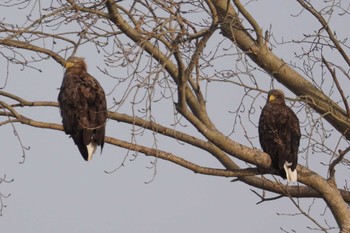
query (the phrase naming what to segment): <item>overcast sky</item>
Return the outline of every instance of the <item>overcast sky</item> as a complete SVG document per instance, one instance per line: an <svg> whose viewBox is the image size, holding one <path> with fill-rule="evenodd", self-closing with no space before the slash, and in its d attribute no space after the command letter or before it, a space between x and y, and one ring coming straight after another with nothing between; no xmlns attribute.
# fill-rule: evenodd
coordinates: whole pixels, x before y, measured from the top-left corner
<svg viewBox="0 0 350 233"><path fill-rule="evenodd" d="M0 126L1 150L0 176L6 174L9 179L14 178L14 183L0 183L0 193L12 195L2 201L8 206L3 210L0 221L2 232L86 232L165 233L194 232L208 233L217 232L281 232L280 228L290 231L304 232L306 226L315 226L303 216L290 216L298 211L287 198L255 205L260 199L250 191L250 187L227 178L198 175L166 161L157 160L157 172L153 182L154 169L148 168L155 159L140 154L132 161L130 156L123 167L110 175L104 171L111 171L119 166L124 158L126 151L106 144L101 157L98 151L91 162L85 162L71 139L62 132L35 128L14 124L24 146L31 148L26 153L25 163L21 164L22 152L19 142L13 132L13 125ZM11 74L4 90L18 95L29 100L57 101L58 89L61 83L64 71L53 59L41 63L42 73L28 69L23 72L16 67L11 67ZM302 16L295 18L289 15L299 13L297 4L290 1L267 0L250 3L249 9L265 31L272 25L274 36L280 39L298 35L300 39L305 31L313 31L316 21ZM230 131L225 128L232 117L224 107L230 105L233 99L240 98L236 92L229 89L222 89L225 85L219 85L208 88L208 111L220 129ZM102 76L96 66L103 63L95 60L95 51L79 51L77 55L86 57L89 73L96 77L108 93L113 89L114 81ZM31 117L57 123L61 121L57 108L46 109L38 108L27 111ZM186 156L204 164L218 164L210 158L193 149L185 149ZM114 121L113 126L107 124L107 135L120 138L130 138L130 131L123 132ZM289 48L274 48L279 56L288 61L294 53ZM7 17L19 14L17 9L0 7L0 11L6 11ZM234 134L233 139L243 143L245 139L241 136ZM0 87L4 84L5 77L3 73L0 77ZM160 141L159 147L167 148L167 142ZM320 209L326 205L319 199ZM113 93L107 97L111 104ZM260 100L263 106L265 100L261 95ZM2 70L6 67L6 63L1 63ZM334 220L330 218L329 223L334 225ZM161 102L158 110L162 111ZM268 83L270 78L264 77ZM260 109L255 113L260 115ZM276 87L283 88L276 83ZM258 142L255 147L260 148Z"/></svg>

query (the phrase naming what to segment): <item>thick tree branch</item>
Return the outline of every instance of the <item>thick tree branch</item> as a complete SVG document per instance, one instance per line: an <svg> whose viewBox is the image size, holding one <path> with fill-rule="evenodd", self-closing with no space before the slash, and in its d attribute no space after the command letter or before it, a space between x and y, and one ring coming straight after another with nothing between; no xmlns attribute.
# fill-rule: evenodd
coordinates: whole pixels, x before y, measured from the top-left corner
<svg viewBox="0 0 350 233"><path fill-rule="evenodd" d="M262 31L259 25L256 21L251 15L244 7L239 0L233 0L233 1L235 5L239 11L248 21L252 27L253 27L256 34L256 41L259 46L262 46L264 42L263 38L264 39Z"/></svg>
<svg viewBox="0 0 350 233"><path fill-rule="evenodd" d="M254 39L249 35L238 17L231 4L227 1L214 0L212 1L215 6L219 16L221 23L222 34L233 42L244 52L258 65L273 76L277 80L298 96L320 114L343 135L350 141L350 123L348 120L346 112L337 104L321 91L305 79L298 73L282 60L270 51L266 45L257 45Z"/></svg>
<svg viewBox="0 0 350 233"><path fill-rule="evenodd" d="M239 177L240 180L252 186L266 190L286 196L296 197L300 198L304 197L309 198L317 198L321 197L318 192L306 186L285 186L280 183L263 178L253 177L252 175L262 174L261 171L254 169L235 169L229 170L213 168L203 167L188 161L172 154L164 151L142 146L124 141L111 137L106 137L106 143L118 146L127 149L139 152L149 156L160 158L179 165L196 173L201 174L218 176L229 177ZM15 120L11 122L17 122L34 127L63 131L62 125L51 123L36 121L21 115L20 119ZM339 191L343 198L348 203L350 203L350 193L345 190L339 190ZM298 170L304 175L310 172L305 168L298 166ZM7 116L16 117L11 113L7 114L0 110L0 116ZM30 106L38 106L34 104ZM122 115L119 116L123 119Z"/></svg>
<svg viewBox="0 0 350 233"><path fill-rule="evenodd" d="M275 77L281 83L292 91L297 95L302 97L308 104L318 112L343 135L349 140L350 138L350 123L348 120L346 112L333 101L314 86L269 50L266 45L257 45L245 29L229 1L212 0L215 6L219 15L223 35L228 38L234 43L254 61L258 65ZM342 231L350 231L350 213L347 208L347 204L343 200L339 192L331 183L316 174L313 174L306 179L302 175L298 177L299 181L320 192L331 210L338 224ZM231 142L222 143L224 139L218 132L208 132L204 135L209 139L213 141L216 145L227 153L232 154L239 151L235 149L237 143ZM236 156L245 160L254 158L254 156L249 157L248 153L245 155L236 154ZM203 128L199 131L203 132Z"/></svg>
<svg viewBox="0 0 350 233"><path fill-rule="evenodd" d="M203 141L191 136L146 120L124 114L109 112L110 119L139 126L196 146L211 153L226 166L226 169L210 168L200 166L167 152L126 142L110 137L106 137L106 142L127 149L140 152L145 154L163 159L179 165L196 173L210 175L229 177L238 177L238 179L251 186L276 193L286 196L299 197L321 197L318 192L306 186L285 186L267 179L255 177L254 175L265 174L261 170L251 169L241 169L231 160L217 147L210 143ZM44 128L63 131L63 127L59 124L36 121L18 113L14 108L27 106L30 107L58 107L57 102L47 102L43 101L35 102L28 101L12 94L8 94L2 91L0 94L9 97L14 100L21 101L21 103L3 106L13 108L12 112L8 112L0 111L0 116L11 117L14 118L6 123L17 122L34 127ZM303 182L316 174L312 172L304 167L299 165L298 167L299 179ZM265 162L269 168L269 156L258 150L246 148L243 153L250 151L253 153L258 153L261 158L259 161L264 161L259 166L263 167ZM339 190L340 194L346 202L350 203L350 193L344 190Z"/></svg>
<svg viewBox="0 0 350 233"><path fill-rule="evenodd" d="M118 10L117 4L112 0L107 0L106 3L107 8L110 15L109 18L116 26L132 40L136 43L155 59L164 67L176 83L178 83L179 74L178 73L178 67L164 54L153 44L145 37L126 22L120 14ZM203 113L200 103L199 105L196 96L190 90L190 88L186 87L186 101L190 108L193 113L197 116L203 118L203 120L207 122L211 122L210 121L206 114Z"/></svg>
<svg viewBox="0 0 350 233"><path fill-rule="evenodd" d="M209 51L205 49L217 35L211 36L220 27L223 37L227 38L255 63L298 96L315 110L350 141L350 112L346 95L329 63L322 57L323 62L329 71L345 105L346 111L326 94L273 53L267 46L258 23L239 0L228 1L214 0L206 0L207 6L191 2L155 1L151 3L135 1L128 9L121 6L118 1L107 0L94 3L69 0L65 3L51 4L46 15L39 13L39 18L28 14L26 23L21 27L12 25L2 21L0 33L4 34L0 42L6 52L0 54L9 62L16 63L19 57L26 59L20 49L31 51L39 57L43 54L51 57L61 65L65 63L60 52L73 50L72 45L77 48L80 42L95 46L98 52L103 51L107 63L114 67L127 65L130 76L123 78L116 77L120 83L131 80L125 95L137 89L135 97L144 86L147 99L146 105L151 109L151 104L157 97L150 96L159 91L157 84L162 88L161 98L168 98L176 102L176 89L178 93L177 109L205 139L184 133L149 120L114 112L109 113L109 124L117 121L151 131L156 134L168 137L176 143L183 142L196 148L205 156L212 156L222 164L217 167L206 167L186 159L170 151L152 148L106 136L106 143L157 158L171 162L196 173L214 176L232 177L253 187L279 194L278 198L285 197L323 198L332 212L342 232L350 231L350 214L347 203L350 204L350 193L346 190L338 189L335 177L335 168L343 159L349 148L339 152L339 156L329 166L329 179L324 178L308 168L298 165L298 185L284 185L276 179L258 175L273 174L270 156L255 148L251 140L251 147L245 146L233 140L218 130L211 120L206 109L205 92L199 89L211 81L217 80L235 83L244 88L255 85L254 89L259 90L257 79L251 73L256 67L244 67L245 70L236 72L241 64L250 66L250 62L239 61L232 59L233 64L227 75L220 73L226 69L211 68L229 53L231 59L237 56L231 49L221 48L219 44L216 49ZM0 126L16 123L20 123L28 126L63 131L62 125L39 121L22 114L22 107L58 107L57 103L41 101L31 102L10 93L0 91L0 97L6 97L0 100ZM326 45L319 41L314 44L335 49L350 66L350 61L322 14L306 1L298 0L299 4L317 19L323 27L318 32L326 31ZM187 10L188 5L207 16L200 21L190 19L191 10ZM240 72L250 76L253 85L233 81ZM74 42L75 32L65 32L65 25L72 23L77 26L78 42ZM326 130L322 128L321 140L328 137ZM144 56L150 61L142 71ZM149 119L154 119L151 110L146 109ZM247 163L241 167L237 165L236 160ZM312 145L320 145L324 148L323 142L316 141ZM205 81L200 83L202 73L205 77ZM313 116L306 116L307 120L313 121ZM132 107L137 109L142 100ZM46 33L56 29L56 34ZM246 137L246 125L242 124ZM255 110L256 106L251 105L251 111ZM59 52L54 52L54 48L60 48ZM255 127L256 121L249 119ZM43 45L42 49L38 44L39 40ZM46 49L52 43L52 50ZM158 74L165 74L162 80ZM249 28L244 27L245 23L249 23ZM9 49L13 56L8 56ZM33 56L32 61L39 61ZM327 152L332 153L331 149L327 148ZM347 75L346 70L339 68ZM316 57L318 64L321 59ZM125 37L131 40L126 42ZM241 106L246 107L242 101ZM173 80L168 80L169 75Z"/></svg>

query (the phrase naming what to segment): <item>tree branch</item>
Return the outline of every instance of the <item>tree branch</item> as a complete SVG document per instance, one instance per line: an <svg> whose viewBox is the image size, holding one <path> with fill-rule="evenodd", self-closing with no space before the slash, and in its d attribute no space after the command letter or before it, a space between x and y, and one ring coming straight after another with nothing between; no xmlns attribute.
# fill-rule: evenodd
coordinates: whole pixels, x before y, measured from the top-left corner
<svg viewBox="0 0 350 233"><path fill-rule="evenodd" d="M308 11L313 15L314 15L316 19L320 22L322 26L326 31L329 36L329 37L348 65L349 67L350 65L350 59L345 52L339 42L336 38L332 31L327 22L319 12L312 6L310 2L306 2L303 0L297 0L302 7Z"/></svg>
<svg viewBox="0 0 350 233"><path fill-rule="evenodd" d="M265 44L257 46L254 39L247 33L238 16L231 5L228 1L212 0L217 10L221 24L222 34L229 39L241 49L245 53L258 65L273 76L278 81L298 96L321 115L342 134L350 141L350 123L347 119L347 113L325 94L305 79L281 59L271 52Z"/></svg>
<svg viewBox="0 0 350 233"><path fill-rule="evenodd" d="M5 39L0 39L0 44L7 46L14 47L27 50L45 54L51 57L64 67L65 62L65 61L66 60L56 53L48 49L42 48L38 46L30 44L29 43L15 40Z"/></svg>
<svg viewBox="0 0 350 233"><path fill-rule="evenodd" d="M346 154L350 151L350 147L348 147L344 150L340 150L338 151L339 155L336 159L334 159L330 165L328 170L329 172L330 177L328 178L333 182L335 183L336 182L335 179L335 166L341 162Z"/></svg>
<svg viewBox="0 0 350 233"><path fill-rule="evenodd" d="M348 102L346 97L339 83L334 69L331 68L329 63L328 63L324 57L323 55L321 58L322 59L322 63L326 66L329 72L330 72L334 82L335 83L338 90L344 103L347 114L347 116L350 120L350 110Z"/></svg>
<svg viewBox="0 0 350 233"><path fill-rule="evenodd" d="M229 177L238 177L239 180L249 185L283 195L287 193L293 197L321 197L318 192L306 186L283 186L279 183L270 181L269 179L255 177L254 175L265 174L266 170L264 171L250 168L244 169L239 168L232 160L228 158L226 154L217 147L210 143L203 141L191 136L146 120L124 114L109 112L110 119L136 125L162 134L198 147L203 149L214 155L227 169L210 168L200 166L167 152L130 143L110 137L106 137L106 143L112 144L118 146L143 153L147 155L157 157L175 163L196 173L210 175ZM8 107L13 111L6 113L0 110L0 116L16 118L5 122L10 123L19 122L26 125L36 127L63 131L63 127L59 124L36 121L20 114L13 108L18 107L22 107L26 106L31 107L58 107L58 103L47 101L30 102L19 97L2 91L0 95L7 96L14 100L21 101L20 103L12 105L5 104L6 109ZM299 179L303 182L316 174L298 164ZM259 161L264 161L264 159L269 159L269 156L257 150L247 148L243 153L251 152L249 153L255 153L259 152L261 157L267 156ZM346 202L350 203L350 193L344 190L339 190L343 198ZM263 164L256 163L261 167Z"/></svg>

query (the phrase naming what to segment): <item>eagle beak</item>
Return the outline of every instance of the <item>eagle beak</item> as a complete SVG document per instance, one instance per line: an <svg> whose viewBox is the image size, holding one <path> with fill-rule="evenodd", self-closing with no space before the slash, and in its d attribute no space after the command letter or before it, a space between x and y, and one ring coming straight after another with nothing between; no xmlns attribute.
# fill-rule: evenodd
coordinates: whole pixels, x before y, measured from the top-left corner
<svg viewBox="0 0 350 233"><path fill-rule="evenodd" d="M66 69L74 66L74 63L72 62L67 62L66 61L65 66Z"/></svg>
<svg viewBox="0 0 350 233"><path fill-rule="evenodd" d="M276 96L272 95L270 95L269 100L269 102L271 102L276 99Z"/></svg>

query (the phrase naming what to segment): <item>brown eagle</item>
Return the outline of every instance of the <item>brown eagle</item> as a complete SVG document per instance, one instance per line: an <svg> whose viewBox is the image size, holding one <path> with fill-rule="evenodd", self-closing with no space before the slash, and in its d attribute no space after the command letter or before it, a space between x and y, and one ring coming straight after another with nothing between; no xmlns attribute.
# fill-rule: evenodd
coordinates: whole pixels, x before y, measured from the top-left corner
<svg viewBox="0 0 350 233"><path fill-rule="evenodd" d="M106 98L104 91L98 81L88 73L86 64L83 58L75 57L70 57L66 62L65 67L66 69L58 97L59 106L65 133L71 136L74 142L77 146L81 154L86 161L89 161L96 150L97 146L101 145L101 152L104 144L105 127L107 116Z"/></svg>
<svg viewBox="0 0 350 233"><path fill-rule="evenodd" d="M267 103L262 110L259 122L259 137L260 143L264 152L270 155L272 162L272 167L278 170L280 176L290 182L297 182L297 173L296 169L298 158L298 151L301 135L300 130L299 121L296 115L285 103L285 98L284 93L280 90L270 90L268 93Z"/></svg>

